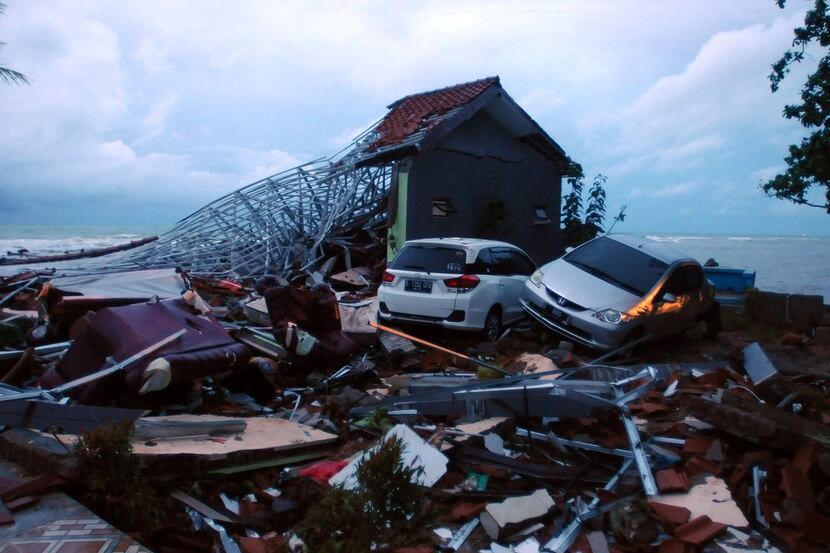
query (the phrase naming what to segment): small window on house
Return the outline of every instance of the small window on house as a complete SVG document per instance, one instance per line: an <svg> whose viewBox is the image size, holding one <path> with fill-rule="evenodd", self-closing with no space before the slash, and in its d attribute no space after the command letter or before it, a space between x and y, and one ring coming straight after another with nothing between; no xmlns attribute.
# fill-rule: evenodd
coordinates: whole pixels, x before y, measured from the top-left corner
<svg viewBox="0 0 830 553"><path fill-rule="evenodd" d="M551 223L550 218L548 215L546 206L542 205L538 205L534 207L533 214L533 221L532 221L534 225L546 225Z"/></svg>
<svg viewBox="0 0 830 553"><path fill-rule="evenodd" d="M432 201L432 217L447 217L457 212L453 207L450 202L449 198L434 198Z"/></svg>

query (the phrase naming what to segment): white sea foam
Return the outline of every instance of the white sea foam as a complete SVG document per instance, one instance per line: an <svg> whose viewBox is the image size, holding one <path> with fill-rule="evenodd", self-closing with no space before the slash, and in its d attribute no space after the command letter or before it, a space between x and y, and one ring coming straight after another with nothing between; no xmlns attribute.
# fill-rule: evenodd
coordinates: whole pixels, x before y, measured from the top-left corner
<svg viewBox="0 0 830 553"><path fill-rule="evenodd" d="M109 236L98 236L94 237L74 236L59 238L0 238L0 255L6 255L8 251L14 253L26 249L30 255L51 255L95 249L104 248L118 245L142 238L139 234L123 234Z"/></svg>
<svg viewBox="0 0 830 553"><path fill-rule="evenodd" d="M710 238L705 236L694 236L662 235L646 235L645 238L655 241L660 242L664 242L679 243L684 241L701 240L706 240Z"/></svg>

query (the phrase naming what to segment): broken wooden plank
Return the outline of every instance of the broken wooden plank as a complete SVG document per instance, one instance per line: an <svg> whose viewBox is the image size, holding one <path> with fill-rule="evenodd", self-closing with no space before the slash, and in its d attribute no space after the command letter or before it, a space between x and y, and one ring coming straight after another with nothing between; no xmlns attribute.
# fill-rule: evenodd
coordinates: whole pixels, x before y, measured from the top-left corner
<svg viewBox="0 0 830 553"><path fill-rule="evenodd" d="M186 418L165 416L155 417L144 417L135 421L133 435L134 439L172 439L199 436L207 436L237 434L244 432L247 426L245 419L232 418L210 415L200 415L195 418Z"/></svg>
<svg viewBox="0 0 830 553"><path fill-rule="evenodd" d="M307 447L331 443L337 440L337 436L305 425L277 418L252 417L243 419L247 425L243 431L228 439L198 437L190 438L175 438L155 441L151 446L147 442L133 441L133 453L138 456L192 455L213 458L224 458L233 453L248 451L259 451L278 452L298 450ZM173 420L194 422L200 420L200 415L176 415L167 418ZM228 417L213 417L213 420L221 420L234 421L239 420Z"/></svg>
<svg viewBox="0 0 830 553"><path fill-rule="evenodd" d="M170 496L183 503L189 507L197 511L209 519L220 522L235 524L239 524L243 521L239 516L229 511L221 511L189 495L175 489Z"/></svg>
<svg viewBox="0 0 830 553"><path fill-rule="evenodd" d="M76 404L62 404L43 401L23 400L22 401L0 402L0 424L17 428L30 428L39 430L58 429L58 432L81 433L114 423L131 422L144 415L147 411L142 410L107 407L88 406Z"/></svg>
<svg viewBox="0 0 830 553"><path fill-rule="evenodd" d="M791 414L773 406L760 404L752 400L744 400L732 394L724 394L722 403L691 396L686 397L689 407L689 412L699 419L715 425L718 429L750 442L767 447L792 450L803 443L812 440L826 446L830 444L830 429L824 424Z"/></svg>

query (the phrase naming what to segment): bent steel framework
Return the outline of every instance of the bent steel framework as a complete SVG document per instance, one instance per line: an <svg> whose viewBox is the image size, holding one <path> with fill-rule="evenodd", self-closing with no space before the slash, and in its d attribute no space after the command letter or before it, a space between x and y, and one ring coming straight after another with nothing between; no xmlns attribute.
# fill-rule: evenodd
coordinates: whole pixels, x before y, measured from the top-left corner
<svg viewBox="0 0 830 553"><path fill-rule="evenodd" d="M380 223L385 216L393 163L360 165L368 156L366 149L376 136L375 125L354 140L350 146L334 156L317 160L271 176L241 188L210 203L180 221L156 242L108 260L107 268L119 270L142 268L180 267L192 273L219 276L251 277L269 274L283 275L292 271L308 269L323 257L322 245L328 237Z"/></svg>

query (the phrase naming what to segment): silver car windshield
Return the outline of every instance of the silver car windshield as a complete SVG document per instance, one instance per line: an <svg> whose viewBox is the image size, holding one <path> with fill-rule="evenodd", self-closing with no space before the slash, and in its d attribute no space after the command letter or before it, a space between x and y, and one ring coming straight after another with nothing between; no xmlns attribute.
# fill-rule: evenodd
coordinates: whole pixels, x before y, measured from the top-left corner
<svg viewBox="0 0 830 553"><path fill-rule="evenodd" d="M664 262L626 245L605 237L601 237L583 245L564 256L564 260L581 269L599 278L626 290L638 296L642 296L654 286L669 266Z"/></svg>

